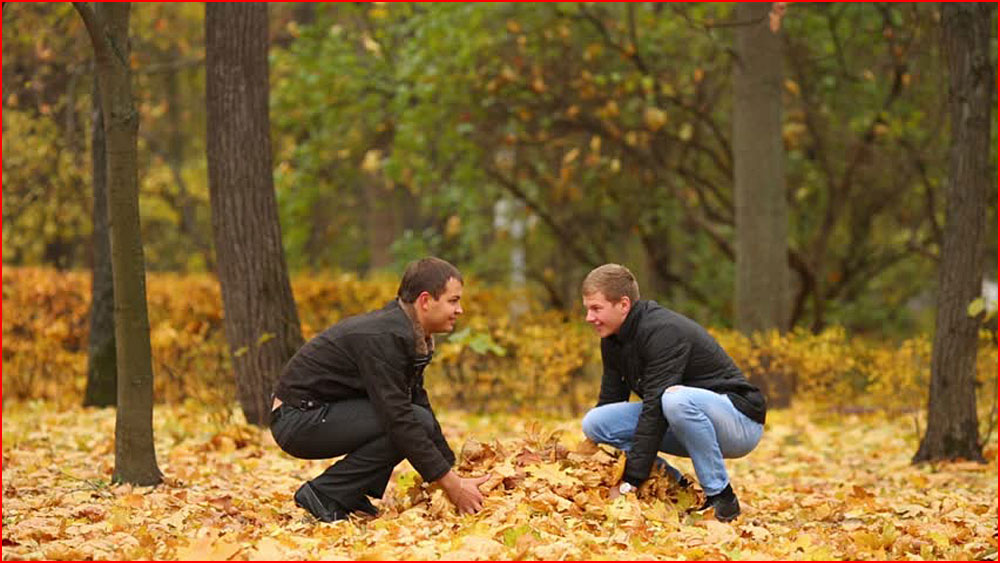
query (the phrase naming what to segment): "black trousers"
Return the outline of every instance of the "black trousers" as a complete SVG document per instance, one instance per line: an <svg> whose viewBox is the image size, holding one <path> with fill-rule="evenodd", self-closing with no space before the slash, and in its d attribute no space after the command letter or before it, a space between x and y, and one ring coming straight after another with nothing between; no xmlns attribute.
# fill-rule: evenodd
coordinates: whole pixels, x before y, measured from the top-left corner
<svg viewBox="0 0 1000 563"><path fill-rule="evenodd" d="M365 495L375 498L382 498L394 467L405 458L392 444L369 399L354 399L332 403L321 404L316 408L305 410L284 404L273 412L270 428L277 443L286 453L301 459L326 459L348 454L309 482L321 495L333 500L349 511L360 507ZM414 415L430 433L438 426L430 410L413 404Z"/></svg>

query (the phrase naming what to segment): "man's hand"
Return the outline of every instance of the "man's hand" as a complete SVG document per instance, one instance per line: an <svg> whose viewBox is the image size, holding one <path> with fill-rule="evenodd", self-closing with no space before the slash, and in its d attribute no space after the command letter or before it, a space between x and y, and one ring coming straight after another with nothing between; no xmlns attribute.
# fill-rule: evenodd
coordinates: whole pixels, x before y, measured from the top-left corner
<svg viewBox="0 0 1000 563"><path fill-rule="evenodd" d="M453 471L448 471L438 482L444 490L449 499L462 514L473 514L482 509L483 496L477 487L490 478L489 474L474 478L462 478Z"/></svg>

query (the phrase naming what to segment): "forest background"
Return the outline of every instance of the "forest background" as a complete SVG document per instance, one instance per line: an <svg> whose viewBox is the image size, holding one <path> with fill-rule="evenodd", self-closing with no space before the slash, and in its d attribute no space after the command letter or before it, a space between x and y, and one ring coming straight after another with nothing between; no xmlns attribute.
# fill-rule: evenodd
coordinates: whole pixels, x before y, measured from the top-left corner
<svg viewBox="0 0 1000 563"><path fill-rule="evenodd" d="M926 428L940 266L946 226L951 128L941 8L930 4L793 4L778 22L780 163L760 175L779 178L777 197L758 197L762 216L776 198L784 204L780 291L740 293L739 260L772 264L774 245L740 232L738 183L740 102L733 69L745 20L734 4L341 4L279 3L270 5L260 43L267 52L273 193L301 336L307 338L341 318L379 306L391 297L406 262L431 253L455 262L467 276L467 312L458 332L444 339L427 378L435 404L521 428L529 418L571 419L593 403L600 371L596 340L582 321L578 283L593 266L613 260L635 270L645 298L653 298L707 326L777 407L801 409L775 419L776 434L791 436L797 423L907 429L900 451L913 449ZM94 213L95 65L84 22L70 4L5 3L3 55L3 412L18 422L44 405L72 413L87 396L94 366L91 269L98 260ZM239 362L281 335L259 330L243 347L227 341L219 278L223 256L213 230L210 160L222 150L211 139L204 4L136 4L129 24L131 81L138 124L136 162L141 238L148 281L149 335L157 405L210 413L208 429L164 428L157 418L157 450L167 433L174 446L193 440L222 457L267 443L234 413ZM977 298L959 305L979 326L974 368L981 452L996 458L996 184L983 194L985 218ZM963 525L960 543L917 537L900 548L877 518L838 546L832 557L981 554L996 549L996 532ZM24 509L4 513L5 537L29 553L65 539L66 526L50 538L47 526L21 525L19 535L7 536L7 524L24 524ZM789 551L767 551L767 540L785 534L760 521L734 539L746 553L832 555L788 544ZM31 449L33 425L4 424L4 477L18 447ZM184 547L156 535L127 556L176 557ZM755 302L776 302L769 326L756 327L745 315ZM517 543L523 529L491 556L547 556ZM959 503L972 521L996 511L996 502L979 507L964 498ZM996 120L991 118L984 164L996 170ZM855 518L843 498L825 517L834 523ZM222 531L202 546L242 545ZM996 69L995 10L986 52ZM468 437L468 428L451 418L448 437ZM790 496L759 498L760 506L784 507ZM98 482L112 474L106 463L93 469ZM995 488L996 461L981 469ZM694 554L721 556L694 543ZM129 491L108 497L127 504ZM902 519L927 516L913 508Z"/></svg>

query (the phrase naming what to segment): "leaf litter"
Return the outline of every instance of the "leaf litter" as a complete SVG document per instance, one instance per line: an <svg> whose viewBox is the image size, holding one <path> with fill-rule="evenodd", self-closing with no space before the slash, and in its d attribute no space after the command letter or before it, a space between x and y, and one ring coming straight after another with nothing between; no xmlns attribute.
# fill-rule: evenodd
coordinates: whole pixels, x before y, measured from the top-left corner
<svg viewBox="0 0 1000 563"><path fill-rule="evenodd" d="M114 411L93 409L55 410L44 402L6 404L3 431L3 559L349 560L646 559L994 559L997 548L997 474L995 433L987 447L988 464L961 462L916 466L908 463L918 443L910 421L874 416L815 417L806 408L771 412L762 443L747 457L726 462L744 512L736 522L724 524L693 511L704 498L698 486L682 489L666 475L656 474L635 494L610 500L609 491L624 471L624 459L617 451L586 441L576 419L531 420L511 415L478 416L446 411L440 418L447 437L459 453L458 471L465 476L491 475L483 485L484 509L476 515L457 515L441 489L423 482L406 461L396 468L376 519L356 517L333 524L318 523L293 504L291 496L300 483L320 473L329 462L297 460L281 452L267 431L235 422L239 415L188 404L156 407L154 420L158 459L166 481L157 488L110 484L114 461ZM667 459L695 482L689 459Z"/></svg>

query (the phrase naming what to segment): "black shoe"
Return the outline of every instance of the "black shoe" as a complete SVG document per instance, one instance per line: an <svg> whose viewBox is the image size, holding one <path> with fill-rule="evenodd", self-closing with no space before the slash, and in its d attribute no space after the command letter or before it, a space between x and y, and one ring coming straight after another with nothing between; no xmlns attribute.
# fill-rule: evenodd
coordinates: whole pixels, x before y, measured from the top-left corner
<svg viewBox="0 0 1000 563"><path fill-rule="evenodd" d="M714 509L715 518L720 522L729 522L737 518L741 512L740 506L737 497L729 484L725 489L716 495L711 495L707 497L705 503L698 510L698 512L706 512L710 509Z"/></svg>
<svg viewBox="0 0 1000 563"><path fill-rule="evenodd" d="M363 496L359 504L353 509L356 511L361 512L368 515L373 517L377 517L379 513L378 509L373 505L367 496Z"/></svg>
<svg viewBox="0 0 1000 563"><path fill-rule="evenodd" d="M323 522L333 522L345 519L347 518L347 512L338 508L331 508L326 505L320 497L318 493L308 481L298 489L294 495L295 504L299 507L304 509L317 519Z"/></svg>

